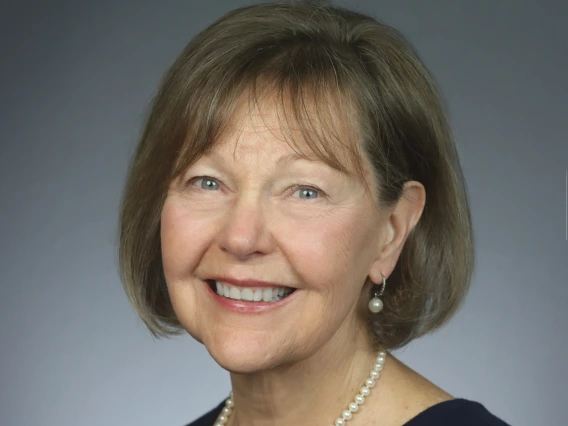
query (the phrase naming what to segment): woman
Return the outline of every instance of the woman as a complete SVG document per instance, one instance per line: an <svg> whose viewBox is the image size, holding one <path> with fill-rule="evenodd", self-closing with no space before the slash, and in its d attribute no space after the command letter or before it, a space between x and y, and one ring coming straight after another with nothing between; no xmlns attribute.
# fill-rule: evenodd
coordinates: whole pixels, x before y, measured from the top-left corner
<svg viewBox="0 0 568 426"><path fill-rule="evenodd" d="M227 400L190 425L406 425L505 425L479 403L454 397L402 363L388 352L440 327L453 316L466 295L473 267L473 240L467 196L460 164L436 86L411 46L397 31L366 16L332 6L310 2L282 2L249 6L230 12L194 38L166 74L154 103L128 174L121 214L120 259L123 283L133 306L155 337L187 332L201 342L219 365L230 372L232 390Z"/></svg>

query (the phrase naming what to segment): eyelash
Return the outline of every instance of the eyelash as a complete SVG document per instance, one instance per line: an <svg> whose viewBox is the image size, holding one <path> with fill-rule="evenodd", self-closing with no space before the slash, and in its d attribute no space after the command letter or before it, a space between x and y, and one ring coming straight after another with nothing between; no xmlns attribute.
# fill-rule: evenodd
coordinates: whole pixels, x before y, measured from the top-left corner
<svg viewBox="0 0 568 426"><path fill-rule="evenodd" d="M326 194L320 189L316 187L309 185L305 185L297 184L299 185L295 185L290 188L292 190L292 194L299 190L305 189L310 190L316 192L319 196L315 199L321 198L325 198Z"/></svg>
<svg viewBox="0 0 568 426"><path fill-rule="evenodd" d="M327 194L320 189L316 187L311 185L306 185L298 184L290 187L289 189L292 190L292 194L299 190L304 189L310 190L316 192L319 196L315 199L320 198L326 198ZM193 182L203 179L211 180L217 183L221 188L221 183L218 179L207 176L197 176L188 180L187 186L191 186Z"/></svg>
<svg viewBox="0 0 568 426"><path fill-rule="evenodd" d="M191 186L195 181L202 180L210 180L216 182L219 186L220 188L221 184L218 179L210 177L211 176L196 176L191 178L187 181L186 187L187 186Z"/></svg>

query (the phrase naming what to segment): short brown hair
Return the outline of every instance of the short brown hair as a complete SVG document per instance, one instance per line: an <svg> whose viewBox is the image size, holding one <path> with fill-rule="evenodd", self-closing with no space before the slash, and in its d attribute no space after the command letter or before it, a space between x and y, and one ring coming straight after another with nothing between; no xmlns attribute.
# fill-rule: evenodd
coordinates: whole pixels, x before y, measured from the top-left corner
<svg viewBox="0 0 568 426"><path fill-rule="evenodd" d="M130 165L120 211L119 263L123 285L134 308L155 337L180 334L184 332L170 301L162 265L160 239L160 221L161 211L170 183L213 145L232 114L238 97L261 83L290 98L295 120L305 132L308 145L321 159L336 168L345 169L346 159L353 159L359 171L361 154L369 158L379 190L375 197L381 205L391 205L400 199L404 183L412 179L421 182L427 191L426 203L421 219L409 236L383 295L384 309L378 314L369 314L368 323L378 348L395 349L441 326L458 310L468 290L474 263L472 228L466 188L459 159L440 95L434 80L408 41L396 30L368 16L327 4L304 1L286 1L253 5L231 11L193 38L165 75L150 110L141 139ZM351 155L338 155L330 140L337 133L326 111L325 99L338 96L347 111L351 111L358 144L342 145ZM313 122L325 123L325 131L313 138ZM308 101L316 104L317 117L305 107Z"/></svg>

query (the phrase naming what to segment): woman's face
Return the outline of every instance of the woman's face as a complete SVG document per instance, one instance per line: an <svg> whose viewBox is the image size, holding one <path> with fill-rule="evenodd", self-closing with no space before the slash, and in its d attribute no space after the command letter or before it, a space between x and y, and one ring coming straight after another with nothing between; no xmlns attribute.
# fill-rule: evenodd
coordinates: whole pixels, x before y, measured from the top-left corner
<svg viewBox="0 0 568 426"><path fill-rule="evenodd" d="M296 156L279 131L276 109L265 103L262 109L241 116L238 127L223 135L214 148L191 165L179 182L172 183L162 212L161 237L164 272L172 304L180 321L189 334L202 343L221 366L232 372L252 372L307 358L337 335L358 332L357 328L365 327L359 311L366 308L362 289L370 269L377 261L383 219L363 185L355 176L335 170L319 160L309 161ZM266 287L257 288L243 280L265 281L277 286L294 288L295 292L278 302L231 301L211 290L217 286L211 280L223 281L238 290L248 287L253 296ZM255 312L239 312L239 303L247 308L263 306L269 308Z"/></svg>

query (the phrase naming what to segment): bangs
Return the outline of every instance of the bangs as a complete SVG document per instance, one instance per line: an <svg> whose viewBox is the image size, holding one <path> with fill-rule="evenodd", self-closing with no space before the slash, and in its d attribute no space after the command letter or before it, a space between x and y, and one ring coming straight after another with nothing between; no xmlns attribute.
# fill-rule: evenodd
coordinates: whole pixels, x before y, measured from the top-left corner
<svg viewBox="0 0 568 426"><path fill-rule="evenodd" d="M344 86L338 59L331 56L321 44L303 44L291 49L273 48L271 53L266 51L262 58L257 57L237 69L228 62L213 72L224 73L223 79L213 76L207 81L216 81L216 87L200 82L200 89L193 92L187 103L187 134L180 146L172 173L172 180L177 178L202 155L212 149L223 134L241 123L245 117L257 112L269 111L276 114L278 121L278 129L266 127L299 155L308 160L319 160L331 167L344 173L357 176L362 182L366 182L363 164L363 153L358 122L357 102L348 95L350 91Z"/></svg>

